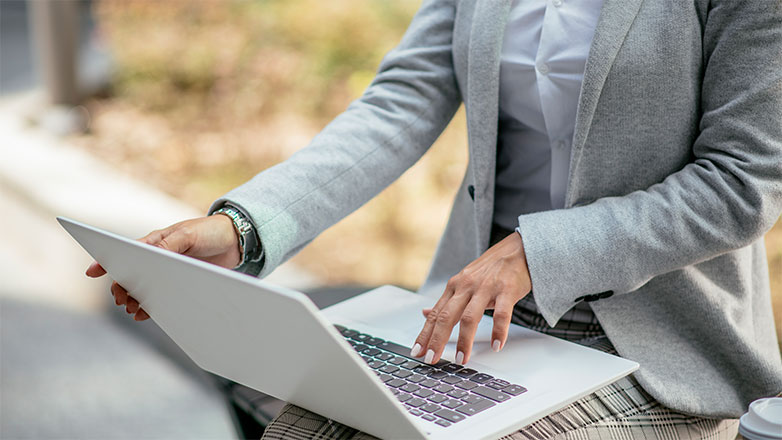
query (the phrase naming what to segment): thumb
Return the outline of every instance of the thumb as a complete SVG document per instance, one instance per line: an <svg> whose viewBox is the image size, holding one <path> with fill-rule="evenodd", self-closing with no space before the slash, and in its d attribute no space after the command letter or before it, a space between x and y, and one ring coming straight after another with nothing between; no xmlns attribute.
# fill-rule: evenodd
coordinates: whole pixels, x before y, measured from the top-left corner
<svg viewBox="0 0 782 440"><path fill-rule="evenodd" d="M167 250L177 253L182 254L186 252L192 247L193 239L193 235L188 231L177 224L171 227L161 230L153 231L146 236L139 239L139 241Z"/></svg>
<svg viewBox="0 0 782 440"><path fill-rule="evenodd" d="M169 234L162 237L155 245L163 249L171 251L180 254L184 254L193 246L193 235L181 229L176 229Z"/></svg>

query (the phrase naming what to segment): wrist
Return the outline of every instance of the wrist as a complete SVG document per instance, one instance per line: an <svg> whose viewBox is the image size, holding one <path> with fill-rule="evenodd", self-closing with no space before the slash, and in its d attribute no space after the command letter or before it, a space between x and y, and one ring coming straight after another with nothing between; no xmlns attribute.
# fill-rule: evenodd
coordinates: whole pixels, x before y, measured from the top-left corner
<svg viewBox="0 0 782 440"><path fill-rule="evenodd" d="M238 269L248 263L261 261L258 255L260 251L260 244L254 227L248 218L238 209L230 205L225 206L212 213L215 214L220 214L230 220L232 225L239 254L239 262L233 269Z"/></svg>

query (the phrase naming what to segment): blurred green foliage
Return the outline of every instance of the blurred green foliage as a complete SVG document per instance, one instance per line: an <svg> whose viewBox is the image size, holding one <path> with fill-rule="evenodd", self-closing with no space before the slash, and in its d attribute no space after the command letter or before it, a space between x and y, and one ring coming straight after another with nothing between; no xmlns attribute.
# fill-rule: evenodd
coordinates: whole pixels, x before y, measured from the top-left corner
<svg viewBox="0 0 782 440"><path fill-rule="evenodd" d="M383 55L396 43L420 1L414 0L258 0L254 1L161 1L100 2L96 12L112 46L122 49L114 51L117 65L115 83L117 95L144 110L177 114L187 106L219 108L224 115L234 118L257 118L280 111L293 112L312 118L329 119L342 109L345 96L355 97L366 87Z"/></svg>

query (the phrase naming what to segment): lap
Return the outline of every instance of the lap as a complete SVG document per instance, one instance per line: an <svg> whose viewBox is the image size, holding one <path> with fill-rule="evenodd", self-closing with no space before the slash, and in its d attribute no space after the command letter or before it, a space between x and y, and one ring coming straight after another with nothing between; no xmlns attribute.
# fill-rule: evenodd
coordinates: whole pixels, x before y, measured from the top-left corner
<svg viewBox="0 0 782 440"><path fill-rule="evenodd" d="M738 420L718 420L683 414L664 407L646 394L633 377L627 377L599 390L588 396L503 438L503 440L554 439L558 440L627 438L632 439L733 439L737 436ZM368 440L376 437L313 413L289 403L269 425L264 433L263 439L270 440L293 439Z"/></svg>
<svg viewBox="0 0 782 440"><path fill-rule="evenodd" d="M714 420L683 414L665 407L645 392L632 376L628 376L585 397L503 438L507 440L548 439L612 439L616 438L641 439L733 439L737 436L738 420ZM302 408L288 404L267 427L262 438L267 440L290 439L365 440L376 438L368 434L313 413ZM616 353L609 341L604 336L579 341L579 343L604 351Z"/></svg>

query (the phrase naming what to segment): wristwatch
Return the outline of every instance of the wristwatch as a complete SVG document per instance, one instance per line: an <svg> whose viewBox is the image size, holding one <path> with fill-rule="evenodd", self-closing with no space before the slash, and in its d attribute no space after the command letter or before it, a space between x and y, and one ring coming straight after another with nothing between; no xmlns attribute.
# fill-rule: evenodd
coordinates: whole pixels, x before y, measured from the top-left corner
<svg viewBox="0 0 782 440"><path fill-rule="evenodd" d="M241 211L230 205L226 205L221 208L213 212L212 215L217 214L225 215L231 219L239 242L240 262L234 268L234 270L241 268L247 263L256 263L261 261L263 257L263 250L260 244L260 241L253 225Z"/></svg>

